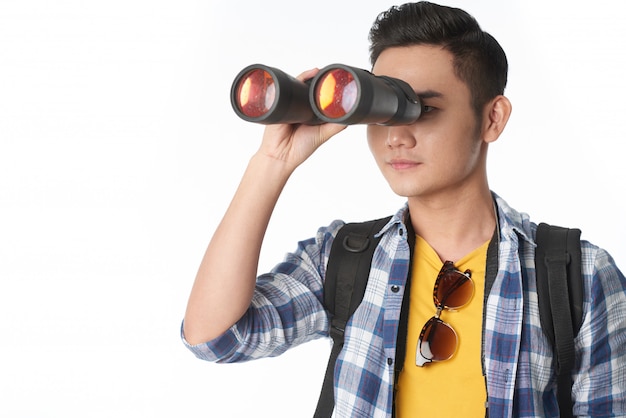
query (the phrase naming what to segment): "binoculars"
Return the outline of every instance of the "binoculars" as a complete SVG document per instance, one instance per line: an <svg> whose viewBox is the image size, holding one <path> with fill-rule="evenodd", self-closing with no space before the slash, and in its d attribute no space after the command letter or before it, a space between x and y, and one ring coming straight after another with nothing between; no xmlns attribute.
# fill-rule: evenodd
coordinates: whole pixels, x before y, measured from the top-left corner
<svg viewBox="0 0 626 418"><path fill-rule="evenodd" d="M275 124L279 123L315 125L327 122L349 125L358 124L400 125L414 123L422 113L421 102L409 84L399 79L383 76L375 76L371 72L341 64L333 64L324 68L313 78L304 82L297 79L276 68L258 64L253 64L243 69L236 77L231 88L231 104L236 114L246 121L264 124Z"/></svg>

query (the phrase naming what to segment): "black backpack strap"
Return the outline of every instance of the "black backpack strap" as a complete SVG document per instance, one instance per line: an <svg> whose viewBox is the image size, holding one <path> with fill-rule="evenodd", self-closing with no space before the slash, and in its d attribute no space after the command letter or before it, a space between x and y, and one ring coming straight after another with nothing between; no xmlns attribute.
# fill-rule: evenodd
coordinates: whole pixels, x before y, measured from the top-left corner
<svg viewBox="0 0 626 418"><path fill-rule="evenodd" d="M326 418L331 417L334 406L334 371L336 360L343 347L345 326L351 316L362 301L369 276L373 254L380 240L380 236L375 236L388 222L391 217L360 223L350 223L343 226L339 231L332 244L325 277L324 288L324 303L331 316L330 334L333 340L333 344L314 418Z"/></svg>
<svg viewBox="0 0 626 418"><path fill-rule="evenodd" d="M563 228L542 223L538 225L536 238L537 246L535 260L537 279L538 304L542 328L554 349L557 378L557 397L561 417L573 417L572 386L572 369L575 363L574 338L577 334L582 323L582 310L583 288L581 265L580 229Z"/></svg>

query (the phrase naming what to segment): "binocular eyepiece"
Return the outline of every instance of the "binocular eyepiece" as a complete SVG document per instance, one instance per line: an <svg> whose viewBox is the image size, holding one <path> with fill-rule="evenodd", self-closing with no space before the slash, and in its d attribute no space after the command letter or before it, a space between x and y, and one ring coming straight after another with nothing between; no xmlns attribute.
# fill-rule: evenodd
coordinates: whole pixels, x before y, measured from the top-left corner
<svg viewBox="0 0 626 418"><path fill-rule="evenodd" d="M294 123L313 125L329 122L348 125L359 124L399 125L412 123L418 119L422 111L421 102L409 84L399 79L383 76L376 76L365 70L341 64L333 64L322 69L314 78L303 82L275 68L255 63L243 69L234 80L231 90L231 104L237 115L244 120L261 124Z"/></svg>

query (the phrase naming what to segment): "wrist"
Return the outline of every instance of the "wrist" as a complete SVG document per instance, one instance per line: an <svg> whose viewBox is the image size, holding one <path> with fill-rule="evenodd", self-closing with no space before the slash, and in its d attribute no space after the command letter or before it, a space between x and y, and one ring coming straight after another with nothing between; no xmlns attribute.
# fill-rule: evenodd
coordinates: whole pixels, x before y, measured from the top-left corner
<svg viewBox="0 0 626 418"><path fill-rule="evenodd" d="M274 180L279 182L284 185L296 168L287 162L268 155L261 152L257 152L249 160L247 171L251 171L256 176L265 182Z"/></svg>

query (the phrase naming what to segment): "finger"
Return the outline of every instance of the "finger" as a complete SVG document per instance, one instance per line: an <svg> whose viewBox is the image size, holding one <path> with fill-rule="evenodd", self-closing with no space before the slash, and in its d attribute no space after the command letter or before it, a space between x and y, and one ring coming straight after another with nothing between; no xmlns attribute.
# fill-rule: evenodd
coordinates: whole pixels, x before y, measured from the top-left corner
<svg viewBox="0 0 626 418"><path fill-rule="evenodd" d="M320 131L320 135L323 142L325 142L340 132L347 128L347 125L338 124L332 123L325 123L319 126Z"/></svg>
<svg viewBox="0 0 626 418"><path fill-rule="evenodd" d="M305 81L305 80L313 78L319 71L319 69L318 68L314 68L312 69L306 70L296 77L298 80Z"/></svg>

